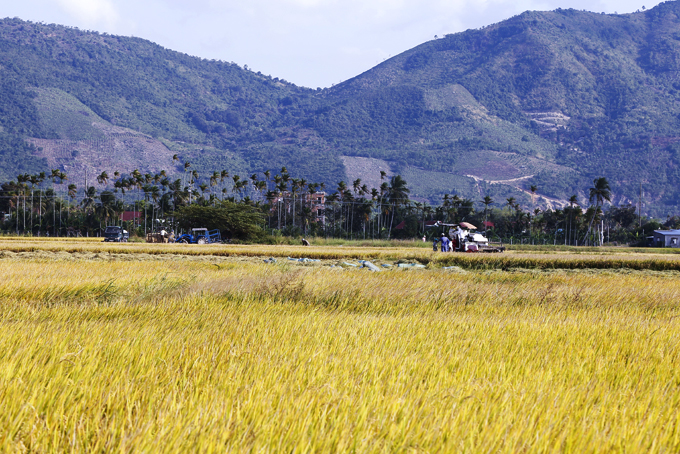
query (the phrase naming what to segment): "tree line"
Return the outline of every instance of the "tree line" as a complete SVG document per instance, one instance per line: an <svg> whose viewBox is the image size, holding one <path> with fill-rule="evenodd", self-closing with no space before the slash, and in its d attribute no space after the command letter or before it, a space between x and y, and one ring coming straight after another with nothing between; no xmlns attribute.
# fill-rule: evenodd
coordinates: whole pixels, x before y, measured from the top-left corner
<svg viewBox="0 0 680 454"><path fill-rule="evenodd" d="M525 209L511 196L500 204L487 195L480 200L462 198L456 194L443 194L440 205L411 200L409 186L401 175L389 176L382 170L379 188L370 188L358 178L349 184L342 181L332 190L324 184L293 177L285 167L275 174L268 170L245 177L222 170L202 175L175 154L174 159L180 171L172 176L163 170L157 173L145 173L135 170L128 174L116 171L111 175L104 171L95 177L97 184L80 188L61 170L17 175L16 179L0 184L1 229L6 233L49 236L98 236L107 225L120 225L139 236L162 229L180 230L195 227L220 228L227 238L258 241L277 236L297 237L306 236L354 239L387 239L430 238L441 233L430 227L436 221L452 224L464 221L474 224L491 239L511 243L582 245L600 245L605 243L644 244L646 235L661 227L680 227L680 219L670 217L665 223L642 217L634 206L605 206L611 199L611 189L606 177L597 178L588 190L589 205L580 207L575 194L564 208L540 210L536 205L537 186L531 186L532 207Z"/></svg>

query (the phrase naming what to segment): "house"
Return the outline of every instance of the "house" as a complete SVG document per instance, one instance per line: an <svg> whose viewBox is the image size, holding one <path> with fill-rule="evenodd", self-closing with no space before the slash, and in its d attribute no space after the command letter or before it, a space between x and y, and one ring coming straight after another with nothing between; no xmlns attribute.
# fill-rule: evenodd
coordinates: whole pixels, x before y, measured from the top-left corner
<svg viewBox="0 0 680 454"><path fill-rule="evenodd" d="M655 230L654 232L652 244L653 247L663 247L680 248L680 230Z"/></svg>
<svg viewBox="0 0 680 454"><path fill-rule="evenodd" d="M310 193L304 192L297 194L295 203L297 207L304 206L309 208L311 212L311 221L323 225L325 224L325 214L326 192L318 192ZM288 213L292 213L292 209L293 196L291 192L286 191L269 200L271 207L271 213L275 212L277 208L282 206L282 210ZM301 215L298 210L297 216Z"/></svg>
<svg viewBox="0 0 680 454"><path fill-rule="evenodd" d="M140 211L124 211L121 215L121 221L128 221L137 220L138 223L140 221L138 220L142 217Z"/></svg>

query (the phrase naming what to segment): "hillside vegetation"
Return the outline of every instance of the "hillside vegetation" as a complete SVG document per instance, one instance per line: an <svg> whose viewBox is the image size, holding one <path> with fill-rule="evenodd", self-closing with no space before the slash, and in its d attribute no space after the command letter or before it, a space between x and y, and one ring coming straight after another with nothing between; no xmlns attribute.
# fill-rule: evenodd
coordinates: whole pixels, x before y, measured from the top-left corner
<svg viewBox="0 0 680 454"><path fill-rule="evenodd" d="M131 168L128 149L117 163L111 128L123 128L141 134L192 161L203 175L225 166L253 172L286 166L294 173L310 180L332 183L348 179L342 157L374 158L390 164L393 173L408 174L420 198L434 200L451 191L476 199L489 192L498 199L508 194L526 199L520 189L536 185L540 194L564 200L575 193L583 200L588 182L603 175L611 181L615 204L635 199L642 182L651 213L670 213L678 203L680 183L680 79L680 5L674 1L634 14L608 15L572 10L528 12L491 26L434 39L386 61L363 74L331 88L313 90L242 68L234 63L210 61L167 50L148 41L10 19L0 20L0 176L9 179L20 173L67 165L54 157L53 149L60 149L61 160L68 150L32 140L33 147L23 139L101 141L112 159L95 167L91 145L72 155L76 179L89 166L95 171ZM165 169L175 164L167 160L160 163L149 161L141 171Z"/></svg>

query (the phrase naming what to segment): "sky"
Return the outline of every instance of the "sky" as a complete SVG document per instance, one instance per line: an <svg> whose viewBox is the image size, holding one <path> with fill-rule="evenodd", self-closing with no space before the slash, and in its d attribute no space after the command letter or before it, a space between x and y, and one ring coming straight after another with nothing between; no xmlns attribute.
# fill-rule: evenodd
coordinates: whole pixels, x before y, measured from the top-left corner
<svg viewBox="0 0 680 454"><path fill-rule="evenodd" d="M661 1L627 0L53 0L0 0L0 17L16 17L34 22L53 23L113 34L145 38L167 48L203 58L227 61L306 87L328 87L360 74L388 58L439 36L496 23L527 10L541 11L568 8L609 13L629 13L645 7L650 9Z"/></svg>

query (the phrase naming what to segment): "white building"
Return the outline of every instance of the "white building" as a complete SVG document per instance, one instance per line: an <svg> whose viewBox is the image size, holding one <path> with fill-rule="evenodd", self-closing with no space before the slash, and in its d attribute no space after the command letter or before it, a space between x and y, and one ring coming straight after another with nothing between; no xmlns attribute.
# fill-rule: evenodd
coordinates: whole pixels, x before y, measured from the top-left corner
<svg viewBox="0 0 680 454"><path fill-rule="evenodd" d="M654 232L652 246L655 247L667 247L676 248L680 247L680 230L655 230Z"/></svg>

